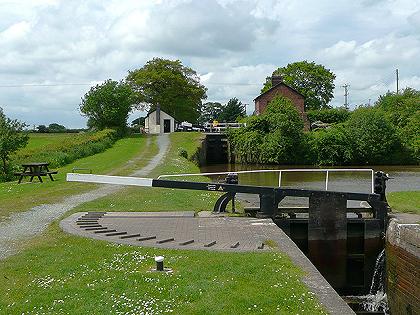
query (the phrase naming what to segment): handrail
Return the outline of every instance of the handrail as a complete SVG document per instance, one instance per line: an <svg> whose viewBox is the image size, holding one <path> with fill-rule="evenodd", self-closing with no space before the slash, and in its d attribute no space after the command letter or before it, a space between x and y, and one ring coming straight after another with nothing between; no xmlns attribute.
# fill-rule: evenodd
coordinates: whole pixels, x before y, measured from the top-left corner
<svg viewBox="0 0 420 315"><path fill-rule="evenodd" d="M236 174L259 173L271 172L275 172L279 173L279 179L278 186L281 187L282 175L283 172L326 172L325 185L325 190L328 191L329 175L330 172L371 172L371 193L374 193L374 173L375 173L373 169L346 169L296 169L274 170L258 170L226 172L212 172L202 173L180 174L166 174L158 176L157 179L172 177L200 176L219 175L226 175L234 173Z"/></svg>

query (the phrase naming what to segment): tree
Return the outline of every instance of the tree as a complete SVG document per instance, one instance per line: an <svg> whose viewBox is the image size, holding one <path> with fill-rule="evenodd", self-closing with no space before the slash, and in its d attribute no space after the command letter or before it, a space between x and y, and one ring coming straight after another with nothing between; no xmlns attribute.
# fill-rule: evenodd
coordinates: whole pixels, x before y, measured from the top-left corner
<svg viewBox="0 0 420 315"><path fill-rule="evenodd" d="M220 121L229 122L236 122L238 118L246 116L245 105L244 105L236 98L231 98L225 106L223 106L222 111L219 116L218 118Z"/></svg>
<svg viewBox="0 0 420 315"><path fill-rule="evenodd" d="M53 123L48 126L48 131L52 133L55 133L66 132L66 127L62 125L55 123Z"/></svg>
<svg viewBox="0 0 420 315"><path fill-rule="evenodd" d="M201 114L199 118L198 117L198 122L202 124L208 122L210 122L214 120L219 120L220 114L221 114L223 110L223 106L221 103L217 102L205 102L201 107Z"/></svg>
<svg viewBox="0 0 420 315"><path fill-rule="evenodd" d="M40 133L46 133L48 132L48 128L44 125L40 125L37 127L37 131Z"/></svg>
<svg viewBox="0 0 420 315"><path fill-rule="evenodd" d="M351 115L350 111L344 108L330 108L332 109L312 110L306 112L306 113L310 123L312 123L316 121L321 121L324 123L331 123L329 124L338 123L342 123L349 119Z"/></svg>
<svg viewBox="0 0 420 315"><path fill-rule="evenodd" d="M129 72L127 79L138 96L142 110L146 105L150 107L150 110L154 110L159 103L161 109L179 121L186 121L195 122L200 115L199 111L203 100L206 99L206 88L200 83L200 79L196 72L192 69L183 65L179 60L174 61L160 58L154 58L146 63L143 67Z"/></svg>
<svg viewBox="0 0 420 315"><path fill-rule="evenodd" d="M295 89L305 97L305 110L311 110L329 108L328 104L333 97L334 84L335 74L321 65L306 61L302 61L289 64L285 67L279 68L273 72L273 75L277 75L282 77L284 83ZM261 92L265 92L272 87L271 77L267 77L266 81Z"/></svg>
<svg viewBox="0 0 420 315"><path fill-rule="evenodd" d="M8 164L10 155L14 152L21 148L26 146L29 138L27 134L24 130L26 124L21 122L17 120L12 120L5 115L2 108L0 106L0 157L2 161L1 177L7 177L9 173L9 169Z"/></svg>
<svg viewBox="0 0 420 315"><path fill-rule="evenodd" d="M121 130L125 128L126 126L128 115L131 110L133 105L136 101L136 98L130 86L122 81L120 82L114 81L109 79L102 84L92 87L84 96L81 101L80 109L83 114L88 117L88 127L101 130L107 128L116 128Z"/></svg>
<svg viewBox="0 0 420 315"><path fill-rule="evenodd" d="M410 88L405 88L402 92L398 94L389 92L384 95L380 96L374 106L384 111L389 119L395 126L399 128L403 128L407 124L410 119L416 112L420 111L420 91Z"/></svg>

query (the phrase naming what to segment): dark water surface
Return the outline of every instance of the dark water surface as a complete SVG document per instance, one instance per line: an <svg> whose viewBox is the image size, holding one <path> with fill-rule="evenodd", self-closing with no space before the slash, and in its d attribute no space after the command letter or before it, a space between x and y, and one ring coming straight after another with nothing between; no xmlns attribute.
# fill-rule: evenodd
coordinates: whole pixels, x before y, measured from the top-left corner
<svg viewBox="0 0 420 315"><path fill-rule="evenodd" d="M387 182L387 192L398 191L409 191L420 190L420 166L371 166L365 167L351 166L349 167L338 167L336 168L357 169L372 169L376 171L383 171L389 174L392 179ZM371 172L329 172L329 179L328 190L337 191L356 192L369 193L371 190ZM282 187L293 188L318 189L322 190L325 189L325 172L282 172ZM253 170L258 170L262 169L269 170L302 169L313 169L314 167L310 166L256 165L226 164L216 164L201 167L201 172L219 172ZM239 174L239 183L244 184L266 186L278 186L279 176L278 172L258 173ZM223 180L225 175L211 176L215 180Z"/></svg>

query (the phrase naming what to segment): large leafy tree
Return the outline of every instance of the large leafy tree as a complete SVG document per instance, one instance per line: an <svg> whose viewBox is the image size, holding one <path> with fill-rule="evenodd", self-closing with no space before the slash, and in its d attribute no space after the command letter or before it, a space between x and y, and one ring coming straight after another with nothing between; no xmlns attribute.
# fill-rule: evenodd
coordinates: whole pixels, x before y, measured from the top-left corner
<svg viewBox="0 0 420 315"><path fill-rule="evenodd" d="M237 98L231 98L228 102L223 108L221 113L220 114L218 119L221 121L228 122L236 122L238 118L244 117L246 116L245 107Z"/></svg>
<svg viewBox="0 0 420 315"><path fill-rule="evenodd" d="M123 129L126 127L128 115L131 110L133 105L137 101L136 96L129 85L121 81L121 82L114 81L109 79L102 84L91 87L90 91L85 94L81 101L80 109L83 114L88 117L88 127L101 130L107 128L112 128Z"/></svg>
<svg viewBox="0 0 420 315"><path fill-rule="evenodd" d="M2 108L0 108L0 156L2 163L0 178L6 178L9 174L9 166L8 164L10 155L14 152L23 147L27 144L29 138L27 134L24 130L26 124L21 122L17 120L13 120L7 117L3 112Z"/></svg>
<svg viewBox="0 0 420 315"><path fill-rule="evenodd" d="M228 103L223 105L217 102L208 102L202 105L201 110L201 114L198 120L201 123L210 122L216 120L223 122L236 122L238 118L244 117L246 116L245 105L236 98L231 98Z"/></svg>
<svg viewBox="0 0 420 315"><path fill-rule="evenodd" d="M56 133L64 132L66 131L66 127L62 125L55 123L51 123L53 124L49 124L48 129L49 132Z"/></svg>
<svg viewBox="0 0 420 315"><path fill-rule="evenodd" d="M146 63L143 67L129 72L127 80L138 95L141 107L149 106L151 111L160 105L161 109L169 114L179 121L186 121L195 122L199 116L202 100L206 99L206 88L200 83L200 79L196 72L192 69L183 65L179 60L174 61L160 58L154 58Z"/></svg>
<svg viewBox="0 0 420 315"><path fill-rule="evenodd" d="M203 123L210 122L214 120L218 120L223 110L223 106L221 103L217 102L205 102L201 107L200 113L201 112L200 116L198 120L199 123Z"/></svg>
<svg viewBox="0 0 420 315"><path fill-rule="evenodd" d="M380 96L374 106L384 111L389 119L395 126L399 128L403 128L408 122L413 115L420 111L420 91L410 88L405 88L402 92L398 94L389 92L385 94Z"/></svg>
<svg viewBox="0 0 420 315"><path fill-rule="evenodd" d="M328 104L333 97L334 84L335 74L333 73L322 65L306 61L289 63L286 67L279 68L274 71L272 75L277 75L282 77L284 83L301 93L305 98L305 110L315 110L319 109L330 108ZM271 77L267 77L261 92L265 92L272 87Z"/></svg>

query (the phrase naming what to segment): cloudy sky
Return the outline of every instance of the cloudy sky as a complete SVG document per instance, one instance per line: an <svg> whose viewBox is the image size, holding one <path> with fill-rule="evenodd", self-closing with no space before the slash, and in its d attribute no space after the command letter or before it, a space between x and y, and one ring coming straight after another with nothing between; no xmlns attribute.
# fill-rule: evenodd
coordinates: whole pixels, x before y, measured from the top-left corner
<svg viewBox="0 0 420 315"><path fill-rule="evenodd" d="M22 120L32 125L47 124L57 122L69 127L85 127L85 120L78 111L80 99L90 86L110 78L117 80L124 78L128 71L143 66L146 61L156 56L172 59L178 59L198 72L207 88L209 101L225 102L232 97L237 97L248 105L248 113L253 111L253 100L259 93L265 78L275 69L294 61L309 60L322 64L336 73L334 106L343 105L343 84L350 83L349 98L351 106L375 101L380 94L395 90L395 68L400 70L400 86L420 89L420 0L313 1L309 0L284 1L264 0L243 1L231 0L133 0L115 1L85 0L81 1L39 0L14 1L0 0L0 105L8 116Z"/></svg>

